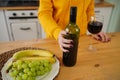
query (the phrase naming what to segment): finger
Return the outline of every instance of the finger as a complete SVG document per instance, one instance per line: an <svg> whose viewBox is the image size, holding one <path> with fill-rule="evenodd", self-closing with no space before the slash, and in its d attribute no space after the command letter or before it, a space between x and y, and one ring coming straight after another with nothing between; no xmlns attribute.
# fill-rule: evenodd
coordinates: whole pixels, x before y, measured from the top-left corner
<svg viewBox="0 0 120 80"><path fill-rule="evenodd" d="M109 36L108 41L111 41L111 38Z"/></svg>
<svg viewBox="0 0 120 80"><path fill-rule="evenodd" d="M100 40L100 37L97 35L93 35L92 37L97 40Z"/></svg>
<svg viewBox="0 0 120 80"><path fill-rule="evenodd" d="M68 52L68 50L63 47L69 48L71 45L69 44L65 44L65 40L67 40L62 37L59 37L58 41L59 43L60 49L64 52Z"/></svg>
<svg viewBox="0 0 120 80"><path fill-rule="evenodd" d="M105 35L102 33L98 34L98 36L99 36L101 41L104 42L106 41Z"/></svg>
<svg viewBox="0 0 120 80"><path fill-rule="evenodd" d="M104 41L102 42L107 42L111 40L110 37L106 34L104 33L100 34L104 37Z"/></svg>
<svg viewBox="0 0 120 80"><path fill-rule="evenodd" d="M61 38L60 36L58 41L60 45L67 43L65 44L71 44L72 42L72 40L69 40L62 37Z"/></svg>
<svg viewBox="0 0 120 80"><path fill-rule="evenodd" d="M104 34L105 38L105 42L108 42L109 38L108 36Z"/></svg>
<svg viewBox="0 0 120 80"><path fill-rule="evenodd" d="M66 44L65 41L69 41L65 39L62 39L62 41L59 41L60 45L60 46L68 48L72 46L73 45L67 42Z"/></svg>
<svg viewBox="0 0 120 80"><path fill-rule="evenodd" d="M64 48L65 47L60 46L60 49L64 52L68 52L70 51Z"/></svg>
<svg viewBox="0 0 120 80"><path fill-rule="evenodd" d="M67 44L63 43L62 46L66 48L69 48L73 46L71 44Z"/></svg>
<svg viewBox="0 0 120 80"><path fill-rule="evenodd" d="M61 31L60 34L62 36L67 34L67 32L65 31Z"/></svg>
<svg viewBox="0 0 120 80"><path fill-rule="evenodd" d="M69 44L73 42L72 40L63 38L62 41L64 43Z"/></svg>
<svg viewBox="0 0 120 80"><path fill-rule="evenodd" d="M65 31L61 31L61 32L58 38L59 38L60 42L69 44L72 43L72 40L68 39L66 39L62 36L67 35L67 32Z"/></svg>
<svg viewBox="0 0 120 80"><path fill-rule="evenodd" d="M106 35L106 42L110 41L112 39L110 37Z"/></svg>

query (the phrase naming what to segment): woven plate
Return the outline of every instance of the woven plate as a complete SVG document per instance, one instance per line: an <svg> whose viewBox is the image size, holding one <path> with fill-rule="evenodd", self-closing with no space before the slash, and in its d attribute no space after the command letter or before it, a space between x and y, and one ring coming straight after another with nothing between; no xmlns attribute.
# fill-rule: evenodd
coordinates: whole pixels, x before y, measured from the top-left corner
<svg viewBox="0 0 120 80"><path fill-rule="evenodd" d="M27 49L31 50L29 49L34 50L41 50L41 49L42 48L38 48L28 47L21 47L23 48L19 48L8 51L1 54L0 55L0 80L2 80L1 70L4 65L8 60L8 59L12 57L14 53L15 53L22 50L29 50ZM44 50L46 49L42 49L43 50Z"/></svg>

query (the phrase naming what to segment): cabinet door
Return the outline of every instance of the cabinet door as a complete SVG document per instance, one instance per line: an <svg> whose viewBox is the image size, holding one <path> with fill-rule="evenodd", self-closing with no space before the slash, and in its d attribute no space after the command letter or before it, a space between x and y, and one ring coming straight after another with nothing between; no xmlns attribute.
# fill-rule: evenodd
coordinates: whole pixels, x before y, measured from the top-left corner
<svg viewBox="0 0 120 80"><path fill-rule="evenodd" d="M100 8L95 8L95 13L98 14L103 15L104 19L103 27L102 30L103 32L107 32L108 26L109 28L109 23L112 11L112 7L98 7Z"/></svg>
<svg viewBox="0 0 120 80"><path fill-rule="evenodd" d="M36 22L33 22L29 23L12 23L11 26L13 38L15 40L24 40L37 39L38 37L38 36L37 32L38 34L37 29L37 23Z"/></svg>
<svg viewBox="0 0 120 80"><path fill-rule="evenodd" d="M0 10L0 41L9 41L9 37L6 23L4 12L3 10Z"/></svg>

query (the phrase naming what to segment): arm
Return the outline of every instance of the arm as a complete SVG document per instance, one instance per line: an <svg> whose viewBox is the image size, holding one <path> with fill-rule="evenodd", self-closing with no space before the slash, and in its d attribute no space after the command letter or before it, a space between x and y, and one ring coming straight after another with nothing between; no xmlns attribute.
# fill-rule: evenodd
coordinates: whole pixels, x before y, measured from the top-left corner
<svg viewBox="0 0 120 80"><path fill-rule="evenodd" d="M52 0L40 0L40 4L38 12L38 18L47 35L47 37L49 37L57 39L59 34L61 30L57 23L55 22L52 16L53 14L52 15L53 11L53 5Z"/></svg>
<svg viewBox="0 0 120 80"><path fill-rule="evenodd" d="M87 9L87 20L90 21L91 17L92 15L93 17L95 13L94 12L94 0L91 0L91 1Z"/></svg>

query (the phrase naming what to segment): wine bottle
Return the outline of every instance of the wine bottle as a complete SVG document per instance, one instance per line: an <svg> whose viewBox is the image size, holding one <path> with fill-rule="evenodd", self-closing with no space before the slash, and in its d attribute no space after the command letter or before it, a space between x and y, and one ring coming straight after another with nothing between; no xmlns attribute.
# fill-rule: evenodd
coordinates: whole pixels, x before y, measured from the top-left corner
<svg viewBox="0 0 120 80"><path fill-rule="evenodd" d="M68 34L63 36L65 37L64 38L73 40L72 41L72 43L70 44L74 45L70 48L67 48L63 47L69 51L70 52L63 52L63 57L62 61L63 59L63 63L65 66L69 66L70 67L75 65L76 64L77 56L77 52L78 48L79 38L80 30L76 23L77 9L77 7L71 7L70 10L70 20L67 26L66 26L65 30Z"/></svg>

